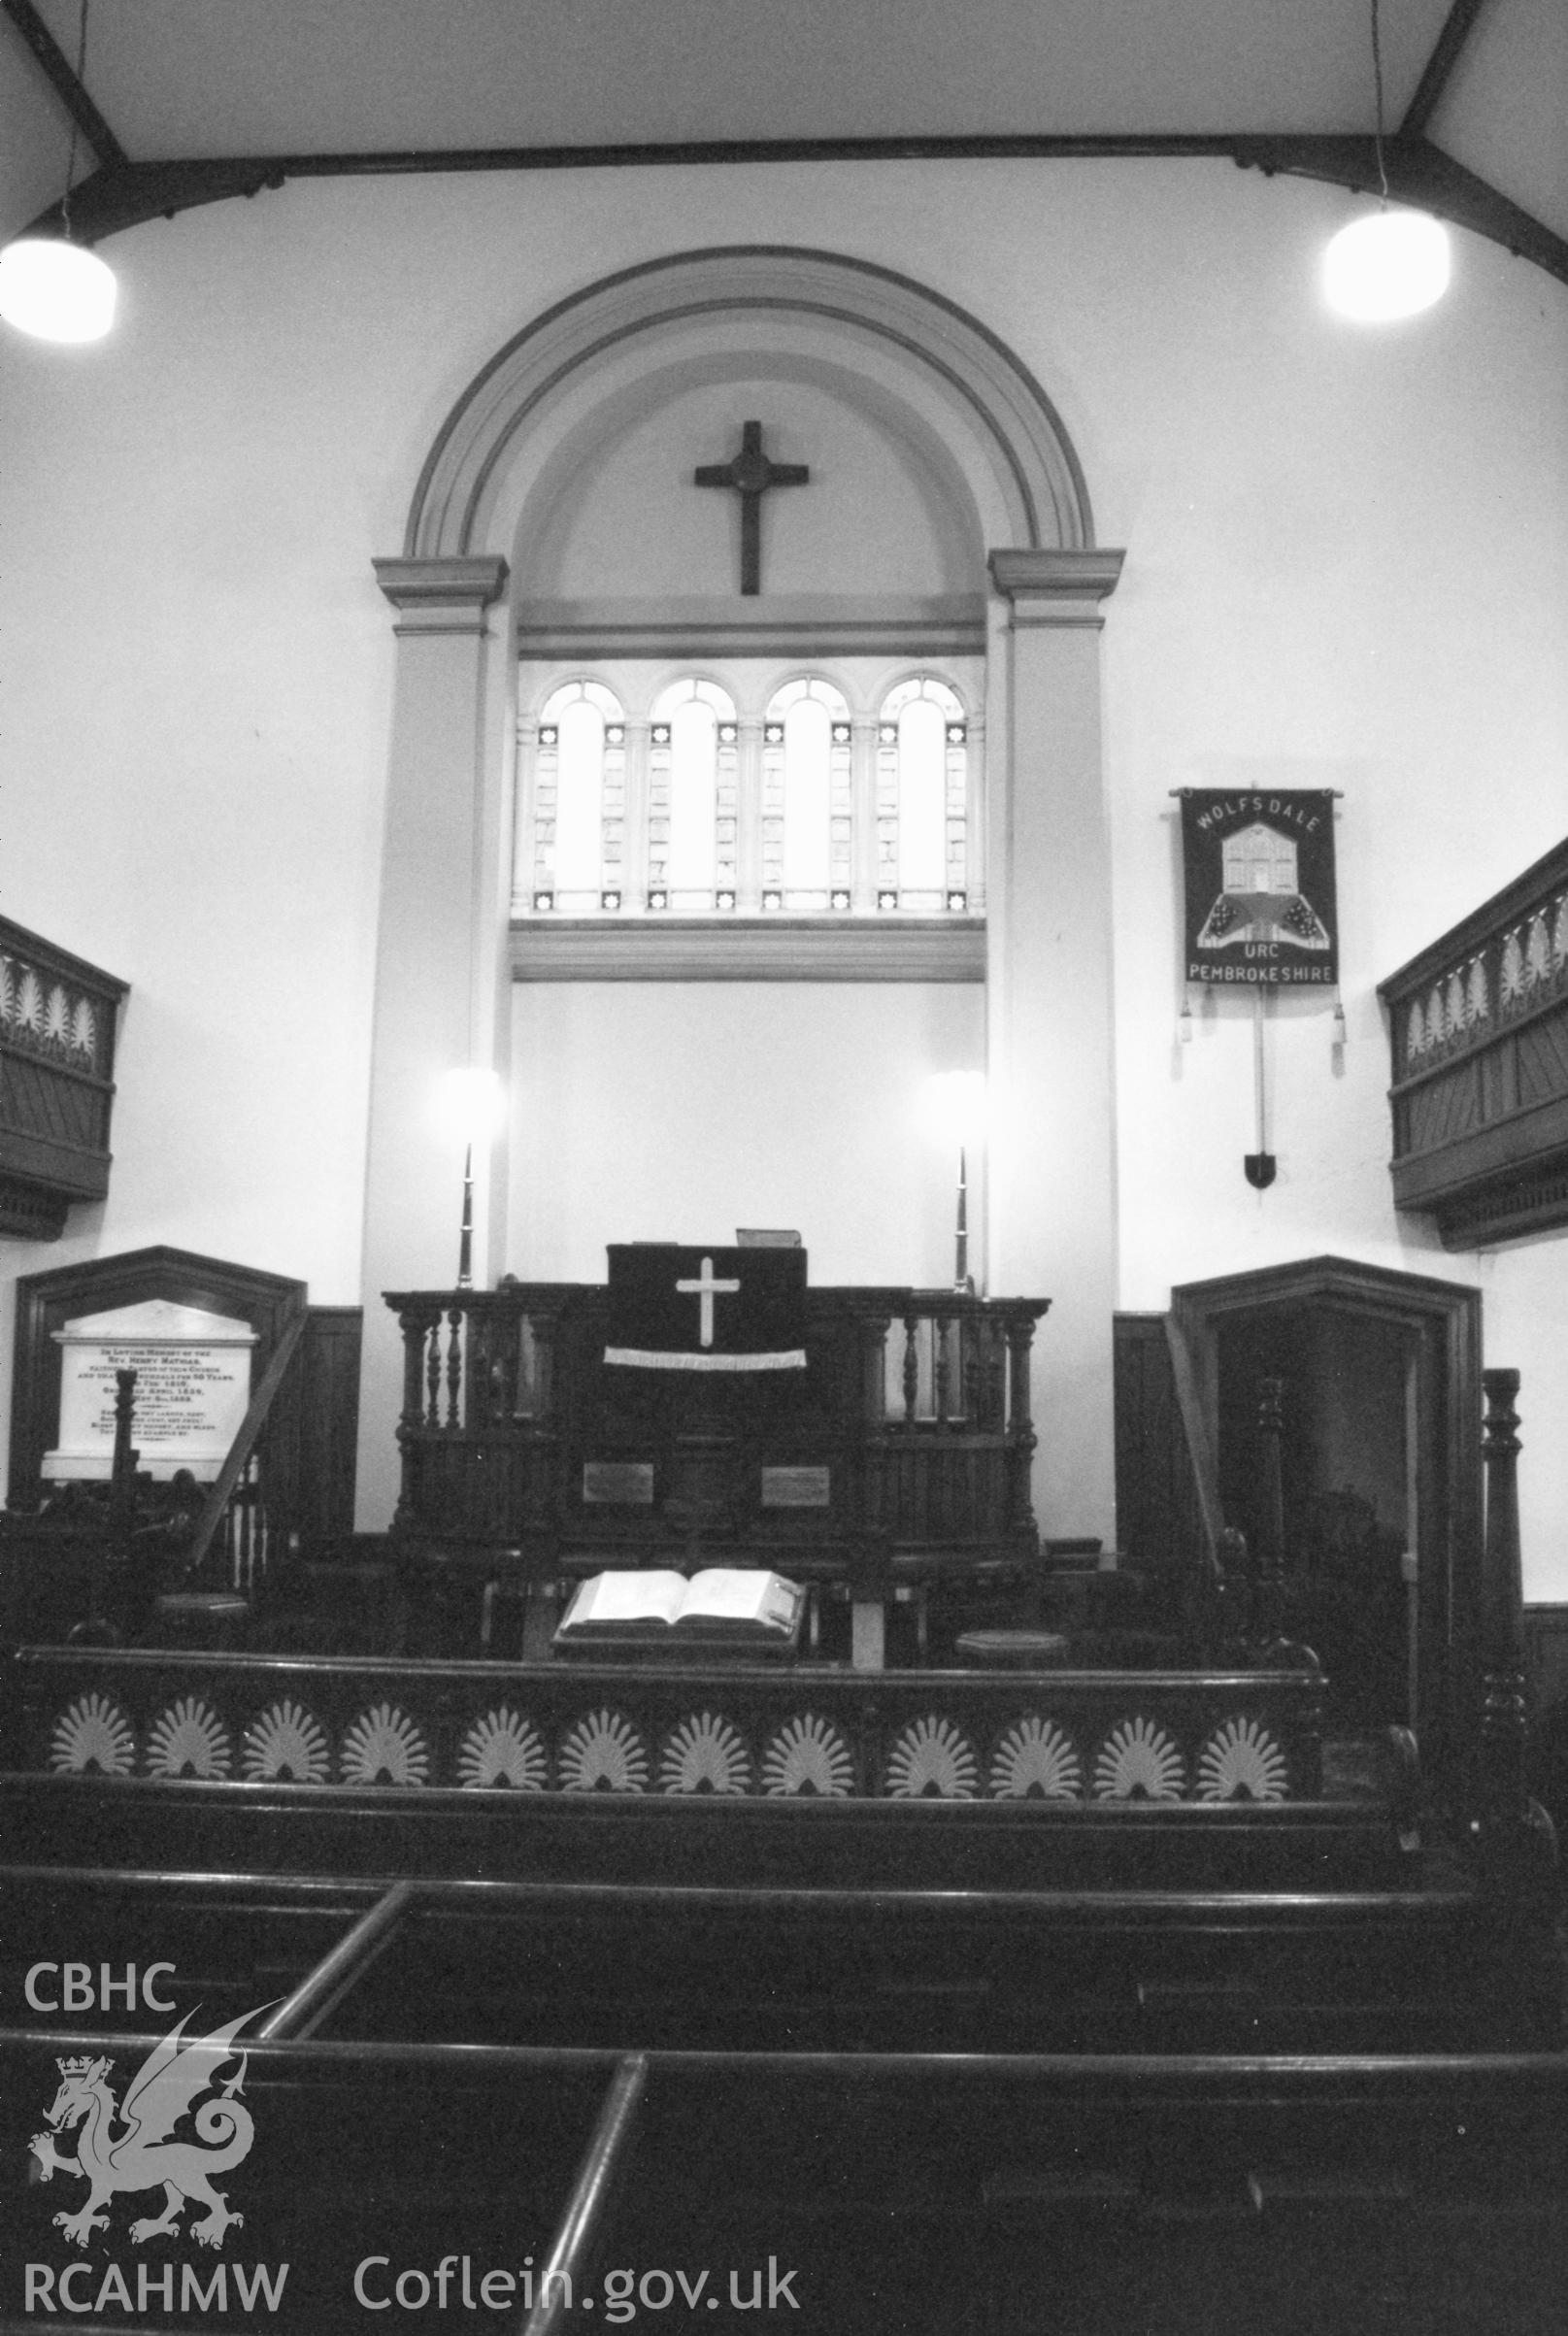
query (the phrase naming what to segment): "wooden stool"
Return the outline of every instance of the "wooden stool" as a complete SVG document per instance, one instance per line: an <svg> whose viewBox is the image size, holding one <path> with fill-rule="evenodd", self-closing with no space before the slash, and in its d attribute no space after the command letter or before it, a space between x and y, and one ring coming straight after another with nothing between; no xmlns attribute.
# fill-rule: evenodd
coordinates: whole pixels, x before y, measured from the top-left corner
<svg viewBox="0 0 1568 2336"><path fill-rule="evenodd" d="M955 1652L962 1660L984 1667L1007 1667L1028 1669L1063 1667L1067 1659L1069 1640L1061 1633L1030 1628L988 1628L964 1632L955 1641Z"/></svg>

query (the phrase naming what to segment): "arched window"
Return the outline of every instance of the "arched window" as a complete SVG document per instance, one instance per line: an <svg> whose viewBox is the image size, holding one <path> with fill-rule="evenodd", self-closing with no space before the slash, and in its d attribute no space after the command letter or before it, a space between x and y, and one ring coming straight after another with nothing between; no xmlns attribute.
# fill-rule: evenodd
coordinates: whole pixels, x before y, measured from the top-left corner
<svg viewBox="0 0 1568 2336"><path fill-rule="evenodd" d="M878 906L923 913L961 912L968 906L967 832L968 729L963 704L951 685L927 674L898 684L884 700L879 718Z"/></svg>
<svg viewBox="0 0 1568 2336"><path fill-rule="evenodd" d="M782 657L738 657L711 676L630 658L550 684L537 717L521 719L514 914L523 918L733 918L742 922L778 914L842 919L976 920L984 915L981 717L965 710L984 690L980 661L961 658L941 676L886 651L845 655L828 670L791 673Z"/></svg>
<svg viewBox="0 0 1568 2336"><path fill-rule="evenodd" d="M649 759L648 906L689 914L736 906L736 719L733 700L715 684L686 676L662 691L651 706Z"/></svg>
<svg viewBox="0 0 1568 2336"><path fill-rule="evenodd" d="M851 772L851 729L848 703L840 689L817 675L790 682L775 693L765 709L763 731L762 834L762 907L802 913L851 909L852 898L852 795Z"/></svg>
<svg viewBox="0 0 1568 2336"><path fill-rule="evenodd" d="M515 861L515 893L517 905L580 915L620 905L624 885L625 833L625 730L623 710L613 692L597 681L574 680L552 690L541 708L532 779L531 816L520 818Z"/></svg>

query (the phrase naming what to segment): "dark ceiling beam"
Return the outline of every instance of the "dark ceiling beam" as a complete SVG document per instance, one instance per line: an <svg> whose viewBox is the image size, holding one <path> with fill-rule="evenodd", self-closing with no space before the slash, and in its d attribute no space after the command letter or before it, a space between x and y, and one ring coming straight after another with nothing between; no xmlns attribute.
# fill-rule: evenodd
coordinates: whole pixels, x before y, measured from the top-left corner
<svg viewBox="0 0 1568 2336"><path fill-rule="evenodd" d="M1390 198L1473 231L1568 284L1568 242L1427 140L1397 137L1384 141L1383 159ZM1255 167L1269 174L1300 176L1368 193L1381 193L1378 149L1372 136L1245 138L1234 140L1235 158L1242 167Z"/></svg>
<svg viewBox="0 0 1568 2336"><path fill-rule="evenodd" d="M126 166L129 158L30 0L0 0L5 14L15 25L79 130L104 167Z"/></svg>
<svg viewBox="0 0 1568 2336"><path fill-rule="evenodd" d="M1400 125L1398 136L1411 139L1422 137L1486 0L1454 0Z"/></svg>
<svg viewBox="0 0 1568 2336"><path fill-rule="evenodd" d="M1273 175L1300 176L1360 191L1379 190L1377 142L1370 136L1263 136L1211 134L821 139L267 155L110 165L90 176L72 195L72 225L89 243L135 225L210 203L279 187L291 179L700 164L849 160L1223 158ZM1390 195L1494 241L1568 284L1568 242L1424 140L1398 136L1383 142ZM42 231L61 226L57 205L34 224Z"/></svg>

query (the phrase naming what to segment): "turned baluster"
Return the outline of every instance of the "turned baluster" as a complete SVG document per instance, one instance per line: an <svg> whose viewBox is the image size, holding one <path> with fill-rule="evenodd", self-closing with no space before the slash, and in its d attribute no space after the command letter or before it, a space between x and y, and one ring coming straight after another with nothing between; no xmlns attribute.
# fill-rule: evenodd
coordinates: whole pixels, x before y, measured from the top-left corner
<svg viewBox="0 0 1568 2336"><path fill-rule="evenodd" d="M441 1358L441 1317L438 1310L430 1318L424 1328L426 1343L425 1391L427 1402L422 1423L435 1430L440 1427Z"/></svg>
<svg viewBox="0 0 1568 2336"><path fill-rule="evenodd" d="M958 1325L962 1417L964 1423L972 1428L980 1427L980 1409L982 1397L982 1375L980 1342L983 1324L980 1318L972 1317Z"/></svg>
<svg viewBox="0 0 1568 2336"><path fill-rule="evenodd" d="M471 1427L488 1426L492 1418L492 1400L497 1372L491 1358L493 1318L487 1313L471 1313L468 1321L468 1346L466 1383L464 1390L464 1418Z"/></svg>
<svg viewBox="0 0 1568 2336"><path fill-rule="evenodd" d="M405 1435L417 1430L424 1424L425 1411L423 1396L426 1341L431 1318L426 1310L408 1309L399 1313L399 1324L404 1344L404 1387L398 1433Z"/></svg>
<svg viewBox="0 0 1568 2336"><path fill-rule="evenodd" d="M949 1422L950 1360L949 1344L951 1318L939 1312L932 1317L934 1417L939 1427Z"/></svg>
<svg viewBox="0 0 1568 2336"><path fill-rule="evenodd" d="M398 1318L404 1344L404 1382L402 1409L395 1433L402 1462L396 1521L403 1526L417 1516L417 1449L427 1423L427 1412L434 1402L434 1394L428 1394L427 1357L434 1343L432 1334L440 1318L436 1311L427 1307L402 1309Z"/></svg>
<svg viewBox="0 0 1568 2336"><path fill-rule="evenodd" d="M992 1318L984 1323L984 1416L982 1423L987 1432L1004 1433L1007 1422L1007 1349L1002 1325Z"/></svg>
<svg viewBox="0 0 1568 2336"><path fill-rule="evenodd" d="M1026 1316L1009 1318L1006 1325L1009 1369L1010 1418L1007 1434L1009 1531L1031 1539L1037 1530L1031 1496L1031 1462L1038 1440L1032 1424L1030 1386L1030 1356L1034 1333L1034 1320Z"/></svg>
<svg viewBox="0 0 1568 2336"><path fill-rule="evenodd" d="M460 1306L451 1306L447 1315L449 1337L447 1363L447 1427L457 1428L462 1424L463 1313Z"/></svg>
<svg viewBox="0 0 1568 2336"><path fill-rule="evenodd" d="M918 1383L918 1365L917 1339L919 1318L913 1310L902 1318L905 1336L902 1375L905 1421L912 1424L915 1419Z"/></svg>
<svg viewBox="0 0 1568 2336"><path fill-rule="evenodd" d="M1482 1711L1480 1728L1480 1785L1483 1821L1492 1829L1520 1823L1525 1812L1524 1759L1526 1724L1521 1571L1517 1475L1518 1416L1513 1405L1520 1383L1518 1370L1496 1369L1482 1373L1486 1408L1483 1454L1487 1488L1481 1593Z"/></svg>

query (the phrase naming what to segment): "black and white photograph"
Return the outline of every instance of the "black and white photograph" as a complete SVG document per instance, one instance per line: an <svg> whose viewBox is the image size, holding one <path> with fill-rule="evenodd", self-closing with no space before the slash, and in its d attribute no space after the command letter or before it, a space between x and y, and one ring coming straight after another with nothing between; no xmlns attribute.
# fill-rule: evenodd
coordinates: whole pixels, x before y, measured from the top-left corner
<svg viewBox="0 0 1568 2336"><path fill-rule="evenodd" d="M1568 10L1533 0L0 0L0 2334L371 2336L1560 2336L1568 2321L1568 1956L1558 1836L1568 1819Z"/></svg>

